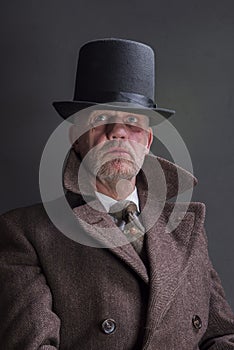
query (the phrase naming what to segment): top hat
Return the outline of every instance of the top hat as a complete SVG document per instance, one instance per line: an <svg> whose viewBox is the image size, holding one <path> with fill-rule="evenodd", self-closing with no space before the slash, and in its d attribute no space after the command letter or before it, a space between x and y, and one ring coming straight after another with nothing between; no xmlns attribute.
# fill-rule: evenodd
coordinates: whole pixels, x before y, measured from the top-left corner
<svg viewBox="0 0 234 350"><path fill-rule="evenodd" d="M155 65L154 52L152 48L142 43L129 40L111 38L89 41L81 47L79 54L74 97L73 101L61 101L53 102L53 105L59 114L65 119L83 109L92 106L104 104L116 109L116 103L122 105L121 109L131 108L146 114L149 110L152 118L152 111L156 111L165 118L168 118L176 112L174 110L158 107L154 100L155 90Z"/></svg>

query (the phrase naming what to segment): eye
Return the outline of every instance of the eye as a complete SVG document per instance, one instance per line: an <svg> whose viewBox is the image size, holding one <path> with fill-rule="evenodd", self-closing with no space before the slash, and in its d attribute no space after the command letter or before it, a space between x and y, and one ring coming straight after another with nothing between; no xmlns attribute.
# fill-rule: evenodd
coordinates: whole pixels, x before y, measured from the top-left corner
<svg viewBox="0 0 234 350"><path fill-rule="evenodd" d="M136 124L139 122L137 117L132 115L131 115L127 117L126 120L127 123Z"/></svg>
<svg viewBox="0 0 234 350"><path fill-rule="evenodd" d="M96 116L93 121L93 123L97 123L104 122L108 120L108 116L104 114L99 114L101 115Z"/></svg>

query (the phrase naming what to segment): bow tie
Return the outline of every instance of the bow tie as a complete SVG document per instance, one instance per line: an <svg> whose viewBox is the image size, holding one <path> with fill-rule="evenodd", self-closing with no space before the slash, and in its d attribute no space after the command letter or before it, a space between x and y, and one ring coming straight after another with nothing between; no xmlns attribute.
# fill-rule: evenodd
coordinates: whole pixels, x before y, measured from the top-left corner
<svg viewBox="0 0 234 350"><path fill-rule="evenodd" d="M141 223L138 217L139 215L136 204L130 201L119 201L119 202L111 206L109 213L114 219L115 223L121 230L127 238L137 252L141 256L143 253L143 248L145 228Z"/></svg>

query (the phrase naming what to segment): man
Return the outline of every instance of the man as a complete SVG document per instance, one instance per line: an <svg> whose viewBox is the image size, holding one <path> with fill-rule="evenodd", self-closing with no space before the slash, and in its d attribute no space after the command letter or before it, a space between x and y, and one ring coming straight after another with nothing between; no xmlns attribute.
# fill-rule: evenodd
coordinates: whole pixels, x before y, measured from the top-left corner
<svg viewBox="0 0 234 350"><path fill-rule="evenodd" d="M0 342L2 349L44 350L49 349L89 350L94 349L143 350L234 349L234 316L227 302L218 277L208 257L206 237L204 230L204 205L200 203L175 203L169 200L197 183L196 179L188 172L165 160L149 154L153 138L151 126L172 115L173 111L157 107L153 102L154 88L154 56L151 48L141 43L118 39L105 39L90 42L84 45L80 51L74 100L69 102L57 102L53 104L61 115L71 121L70 136L72 147L65 165L63 180L66 198L75 221L73 227L64 213L59 198L44 207L40 204L12 211L1 216L0 270L1 286ZM170 228L170 219L173 212L178 224ZM68 230L73 231L73 239L69 238ZM51 216L53 206L57 208Z"/></svg>

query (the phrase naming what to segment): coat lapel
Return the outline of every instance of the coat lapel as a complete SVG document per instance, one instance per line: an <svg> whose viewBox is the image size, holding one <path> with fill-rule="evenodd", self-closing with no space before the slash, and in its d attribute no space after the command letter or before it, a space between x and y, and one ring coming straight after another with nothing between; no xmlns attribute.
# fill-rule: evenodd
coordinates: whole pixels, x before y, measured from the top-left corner
<svg viewBox="0 0 234 350"><path fill-rule="evenodd" d="M110 251L122 261L125 263L142 278L145 283L148 283L149 277L145 266L139 256L135 250L123 234L121 230L117 227L109 215L105 211L105 210L101 204L98 200L93 200L87 204L74 208L73 211L80 225L83 229L93 240L93 246L101 248L109 248Z"/></svg>
<svg viewBox="0 0 234 350"><path fill-rule="evenodd" d="M196 206L190 208L182 221L175 213L175 219L181 221L180 225L171 232L168 223L168 219L173 208L174 204L165 202L180 193L182 193L196 184L197 180L190 173L170 162L158 157L151 156L147 156L142 169L137 176L137 188L140 199L141 213L141 219L146 229L145 239L149 263L149 268L148 275L146 268L138 255L104 209L98 200L93 202L76 207L73 210L81 226L84 230L94 241L99 243L99 247L103 247L107 248L133 270L146 282L150 283L150 291L148 309L148 319L146 328L149 332L153 323L156 328L168 309L178 288L186 273L193 241L192 235L196 210ZM74 193L79 194L80 190L77 186L77 175L79 167L79 160L76 155L71 152L71 161L67 166L64 176L64 184L66 189ZM183 210L183 204L179 204L177 210L180 215ZM89 188L84 187L88 195L89 193ZM84 182L87 186L87 178L84 178ZM178 177L180 178L179 184Z"/></svg>
<svg viewBox="0 0 234 350"><path fill-rule="evenodd" d="M158 327L165 314L169 308L179 287L183 281L189 267L190 258L193 251L194 241L197 237L194 233L200 229L204 220L204 207L199 203L193 203L188 205L185 203L178 203L175 208L174 203L166 203L166 204L154 226L150 228L146 235L146 244L149 262L149 298L146 329L146 339L149 341L150 334L153 334L153 330ZM143 221L147 221L155 215L155 208L160 208L160 205L155 201L151 201L151 204L143 218ZM178 226L170 231L168 223L172 209L175 214L174 219Z"/></svg>

